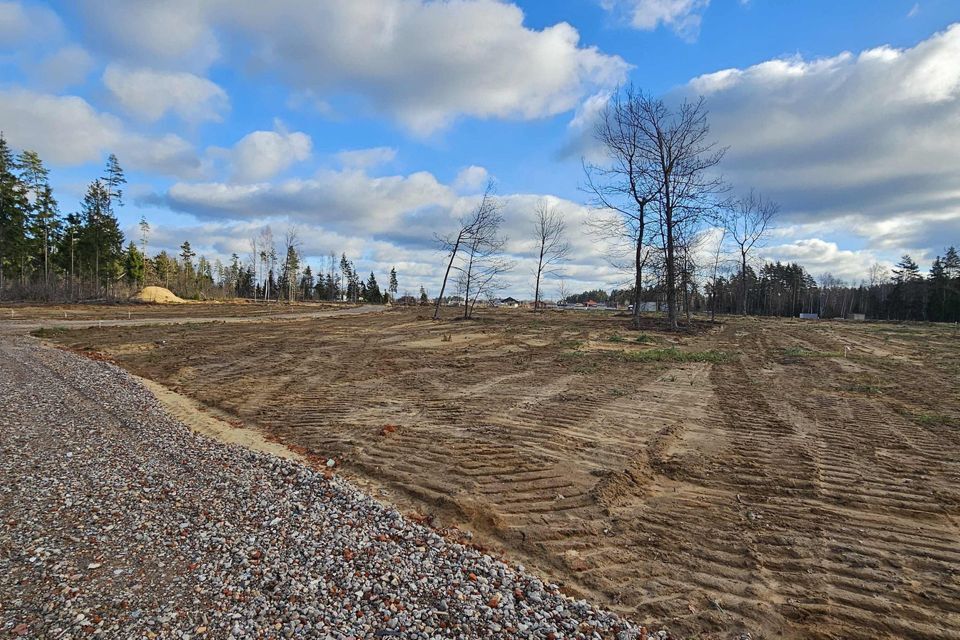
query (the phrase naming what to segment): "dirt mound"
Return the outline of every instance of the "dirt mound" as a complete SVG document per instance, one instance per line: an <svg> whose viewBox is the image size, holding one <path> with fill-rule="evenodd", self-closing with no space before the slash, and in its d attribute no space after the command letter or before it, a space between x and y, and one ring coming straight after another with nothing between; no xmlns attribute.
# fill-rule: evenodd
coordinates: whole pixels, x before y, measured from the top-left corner
<svg viewBox="0 0 960 640"><path fill-rule="evenodd" d="M181 303L185 301L174 294L169 290L163 287L155 286L147 286L132 296L130 300L151 303Z"/></svg>

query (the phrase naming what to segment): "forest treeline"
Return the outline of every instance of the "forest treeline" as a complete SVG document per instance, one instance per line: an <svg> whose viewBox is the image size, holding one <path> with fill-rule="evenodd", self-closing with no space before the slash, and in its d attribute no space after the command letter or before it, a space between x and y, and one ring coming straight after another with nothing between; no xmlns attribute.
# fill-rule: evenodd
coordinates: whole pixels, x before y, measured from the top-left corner
<svg viewBox="0 0 960 640"><path fill-rule="evenodd" d="M718 275L715 281L694 279L689 301L694 313L743 314L741 293L746 287L747 315L796 316L802 313L815 313L824 318L843 318L862 313L869 319L945 322L960 322L960 256L955 247L948 247L942 256L937 256L927 274L922 273L916 263L908 254L891 270L879 264L872 265L859 283L850 284L828 273L815 278L797 263L768 262L757 270L747 264L745 279L738 270L727 267L725 275ZM624 306L634 303L634 288L607 290L596 289L565 296L567 303L585 303L589 301ZM641 300L665 305L665 289L662 285L642 289Z"/></svg>
<svg viewBox="0 0 960 640"><path fill-rule="evenodd" d="M305 265L296 234L289 230L281 247L276 246L268 227L251 240L251 253L245 260L235 253L226 264L195 253L187 239L175 255L163 250L149 256L150 225L142 217L139 226L140 238L126 240L115 215L123 203L124 172L115 154L109 156L103 175L89 183L78 212L62 215L49 180L49 170L35 151L14 152L0 132L0 299L75 301L125 299L145 285L160 285L187 299L250 298L275 301L318 300L382 303L397 297L399 286L395 269L391 269L386 283L381 285L372 271L365 277L343 253L339 259L330 254L325 271ZM427 298L421 287L420 299Z"/></svg>

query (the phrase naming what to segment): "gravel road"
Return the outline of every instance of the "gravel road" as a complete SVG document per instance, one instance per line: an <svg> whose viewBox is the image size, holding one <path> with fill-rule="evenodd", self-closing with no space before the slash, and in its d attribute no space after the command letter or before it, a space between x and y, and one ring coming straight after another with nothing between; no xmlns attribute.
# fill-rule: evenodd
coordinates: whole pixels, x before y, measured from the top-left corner
<svg viewBox="0 0 960 640"><path fill-rule="evenodd" d="M472 549L448 541L371 498L335 476L330 478L303 465L202 438L168 416L147 390L117 367L39 345L29 337L6 335L0 341L0 636L39 638L243 638L254 637L355 638L637 638L638 631L615 616L561 595L556 587Z"/></svg>

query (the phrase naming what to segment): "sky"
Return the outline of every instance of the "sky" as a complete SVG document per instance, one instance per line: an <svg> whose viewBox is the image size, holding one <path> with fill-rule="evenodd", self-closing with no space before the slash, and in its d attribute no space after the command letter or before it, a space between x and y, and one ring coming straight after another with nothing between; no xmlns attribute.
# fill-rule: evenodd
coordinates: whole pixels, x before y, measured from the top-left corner
<svg viewBox="0 0 960 640"><path fill-rule="evenodd" d="M875 261L891 265L907 252L924 268L960 237L960 6L956 0L578 0L559 1L426 0L75 0L60 2L0 0L0 129L14 149L35 149L47 163L64 214L77 209L87 184L102 173L107 154L115 152L127 173L126 201L118 216L128 238L138 238L141 215L150 223L149 251L175 251L184 240L211 259L250 255L250 239L268 226L276 239L295 228L308 264L325 270L327 254L345 252L364 274L373 269L381 280L396 266L401 293L438 290L444 259L432 239L455 228L457 218L474 206L490 178L503 206L508 251L516 262L506 293L532 298L533 210L542 199L564 212L573 250L563 270L569 290L619 287L630 279L609 260L609 250L584 225L597 214L588 205L582 161L598 155L591 126L616 87L629 84L671 102L704 96L714 139L728 150L721 169L734 194L755 188L781 205L776 227L757 257L801 262L815 277L827 272L857 284Z"/></svg>

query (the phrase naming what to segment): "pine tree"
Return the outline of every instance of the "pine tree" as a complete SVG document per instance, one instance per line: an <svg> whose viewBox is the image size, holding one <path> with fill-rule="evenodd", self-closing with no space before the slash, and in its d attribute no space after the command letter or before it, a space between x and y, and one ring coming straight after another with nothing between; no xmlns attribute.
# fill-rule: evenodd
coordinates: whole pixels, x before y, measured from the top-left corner
<svg viewBox="0 0 960 640"><path fill-rule="evenodd" d="M11 270L19 269L22 280L26 259L29 254L28 225L30 213L30 205L25 186L15 171L18 167L12 152L0 131L0 293L2 293L5 283L5 278Z"/></svg>
<svg viewBox="0 0 960 640"><path fill-rule="evenodd" d="M425 305L429 304L429 299L425 289L421 284L419 294L419 300L421 305Z"/></svg>
<svg viewBox="0 0 960 640"><path fill-rule="evenodd" d="M110 197L105 184L100 180L95 180L89 187L82 204L83 225L78 243L81 271L85 263L88 271L92 270L98 289L105 288L110 279L116 275L120 267L119 262L122 255L123 235L110 206Z"/></svg>
<svg viewBox="0 0 960 640"><path fill-rule="evenodd" d="M145 264L144 256L131 239L127 247L125 255L125 273L128 284L135 286L139 284L144 278Z"/></svg>
<svg viewBox="0 0 960 640"><path fill-rule="evenodd" d="M115 154L111 153L108 158L107 165L105 169L105 173L102 179L108 190L108 197L111 210L114 204L119 207L123 206L123 196L122 185L127 182L123 171Z"/></svg>
<svg viewBox="0 0 960 640"><path fill-rule="evenodd" d="M190 286L196 279L192 260L196 255L188 241L184 241L180 247L181 269L181 293L186 296L191 297L196 293L190 293Z"/></svg>
<svg viewBox="0 0 960 640"><path fill-rule="evenodd" d="M390 272L389 281L389 292L395 299L398 292L398 284L396 272L395 267L392 267Z"/></svg>
<svg viewBox="0 0 960 640"><path fill-rule="evenodd" d="M366 301L375 304L380 304L384 301L375 276L372 270L365 285L365 295L364 297Z"/></svg>

